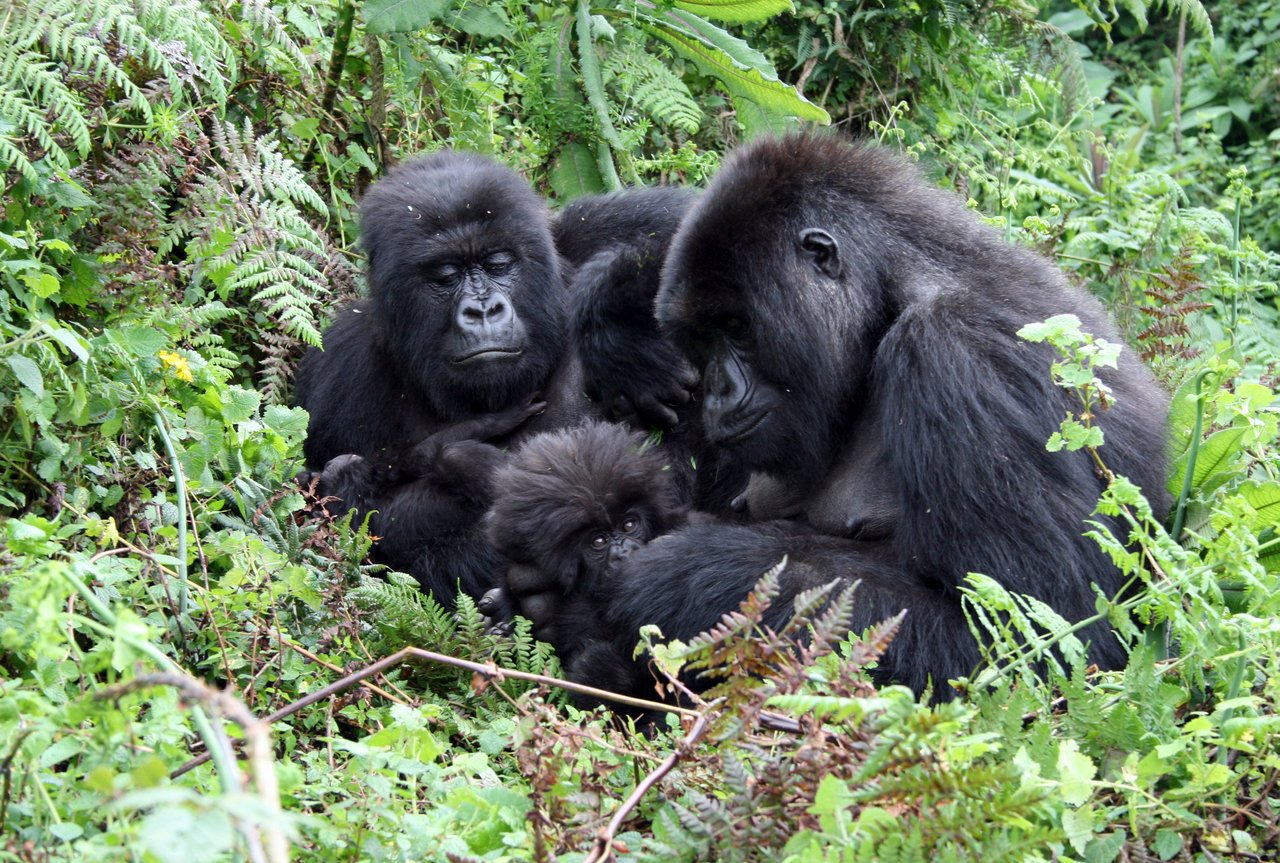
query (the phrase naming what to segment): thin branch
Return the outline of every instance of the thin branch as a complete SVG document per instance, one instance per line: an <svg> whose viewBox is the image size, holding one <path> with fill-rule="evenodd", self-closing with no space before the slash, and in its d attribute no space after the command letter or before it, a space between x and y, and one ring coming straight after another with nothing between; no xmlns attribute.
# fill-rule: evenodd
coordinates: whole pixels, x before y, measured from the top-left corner
<svg viewBox="0 0 1280 863"><path fill-rule="evenodd" d="M479 663L413 647L406 647L400 651L348 675L263 718L264 723L271 724L317 702L337 694L366 679L411 659L422 659L470 671L488 681L512 679L561 688L568 691L598 699L611 701L642 709L669 712L695 717L703 715L697 711L673 705L623 695L557 678L502 668L493 663ZM175 779L209 760L212 754L205 752L172 771L170 778Z"/></svg>
<svg viewBox="0 0 1280 863"><path fill-rule="evenodd" d="M647 793L672 770L681 759L686 756L708 727L709 721L706 714L699 714L693 726L673 752L641 781L627 798L619 807L606 826L602 828L596 839L591 853L584 859L584 863L603 863L614 860L613 849L614 838L623 823Z"/></svg>

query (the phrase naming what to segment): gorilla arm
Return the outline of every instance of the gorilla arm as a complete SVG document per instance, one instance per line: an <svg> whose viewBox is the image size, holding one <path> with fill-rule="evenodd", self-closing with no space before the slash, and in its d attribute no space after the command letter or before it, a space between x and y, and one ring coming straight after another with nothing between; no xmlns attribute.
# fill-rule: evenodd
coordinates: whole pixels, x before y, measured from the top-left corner
<svg viewBox="0 0 1280 863"><path fill-rule="evenodd" d="M716 625L722 615L738 607L765 572L786 557L779 594L765 616L765 624L777 631L791 618L794 598L802 591L830 583L858 581L850 625L855 633L909 609L893 646L874 674L880 680L901 682L921 691L932 675L935 687L950 678L968 674L979 661L977 645L969 633L958 599L940 593L901 574L886 543L864 543L817 533L789 521L744 525L697 523L652 541L611 573L607 585L589 595L575 593L563 602L594 606L590 617L604 622L595 629L612 633L608 651L598 645L584 645L570 633L551 632L553 642L572 678L588 683L630 681L627 691L653 698L648 670L631 658L641 625L656 624L667 638L687 639ZM932 662L919 662L914 653L927 649Z"/></svg>
<svg viewBox="0 0 1280 863"><path fill-rule="evenodd" d="M679 421L675 408L688 402L698 376L659 329L652 309L666 252L677 225L694 197L689 190L658 186L575 200L560 213L554 226L557 247L575 269L571 291L573 303L571 330L582 365L587 394L615 418L637 418L643 423L669 429Z"/></svg>

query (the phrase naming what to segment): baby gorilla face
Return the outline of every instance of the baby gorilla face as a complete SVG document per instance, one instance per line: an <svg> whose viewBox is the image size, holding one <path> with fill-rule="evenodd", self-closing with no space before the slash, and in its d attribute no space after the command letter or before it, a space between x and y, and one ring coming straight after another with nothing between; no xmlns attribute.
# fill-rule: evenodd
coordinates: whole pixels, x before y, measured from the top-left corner
<svg viewBox="0 0 1280 863"><path fill-rule="evenodd" d="M626 512L609 524L596 525L588 532L589 536L582 553L581 569L592 577L602 576L607 570L649 541L654 536L639 513Z"/></svg>
<svg viewBox="0 0 1280 863"><path fill-rule="evenodd" d="M545 576L553 576L564 591L583 587L601 578L615 564L655 537L683 523L688 509L680 502L663 454L643 447L644 435L598 421L581 427L538 435L526 442L494 479L494 504L486 518L490 540L511 562L534 567Z"/></svg>

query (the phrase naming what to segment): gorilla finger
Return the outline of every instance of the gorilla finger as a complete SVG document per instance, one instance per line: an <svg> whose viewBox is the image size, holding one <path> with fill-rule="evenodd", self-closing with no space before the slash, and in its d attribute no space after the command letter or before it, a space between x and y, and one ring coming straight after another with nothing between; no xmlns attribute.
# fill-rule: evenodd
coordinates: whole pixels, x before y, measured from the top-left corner
<svg viewBox="0 0 1280 863"><path fill-rule="evenodd" d="M696 387L700 380L700 376L697 370L685 359L681 357L674 371L674 375L679 384L687 390Z"/></svg>
<svg viewBox="0 0 1280 863"><path fill-rule="evenodd" d="M674 427L678 421L678 416L675 410L652 395L645 394L635 399L636 413L645 420L658 426L664 428Z"/></svg>
<svg viewBox="0 0 1280 863"><path fill-rule="evenodd" d="M500 587L495 587L486 592L477 603L477 609L482 614L488 617L495 617L504 615L508 607L508 599L506 591Z"/></svg>
<svg viewBox="0 0 1280 863"><path fill-rule="evenodd" d="M677 406L686 404L693 398L689 388L681 384L674 383L661 392L657 394L657 398L669 405Z"/></svg>

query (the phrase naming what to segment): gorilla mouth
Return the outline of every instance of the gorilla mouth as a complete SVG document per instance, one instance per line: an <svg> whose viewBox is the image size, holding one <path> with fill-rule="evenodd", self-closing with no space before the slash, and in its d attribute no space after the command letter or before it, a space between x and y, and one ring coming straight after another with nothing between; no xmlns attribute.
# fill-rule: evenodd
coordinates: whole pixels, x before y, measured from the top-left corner
<svg viewBox="0 0 1280 863"><path fill-rule="evenodd" d="M476 363L485 363L517 358L524 352L518 348L496 347L486 346L475 350L456 358L452 362L456 365L464 365Z"/></svg>

